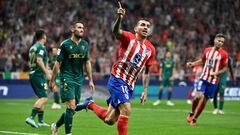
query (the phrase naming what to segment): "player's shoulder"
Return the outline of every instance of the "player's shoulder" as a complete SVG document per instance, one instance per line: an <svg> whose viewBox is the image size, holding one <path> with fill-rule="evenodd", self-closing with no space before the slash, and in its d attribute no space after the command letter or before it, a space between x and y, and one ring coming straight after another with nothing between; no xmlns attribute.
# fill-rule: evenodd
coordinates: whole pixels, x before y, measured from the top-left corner
<svg viewBox="0 0 240 135"><path fill-rule="evenodd" d="M209 51L213 49L213 47L208 47L204 49L206 50L204 51Z"/></svg>
<svg viewBox="0 0 240 135"><path fill-rule="evenodd" d="M69 38L65 40L60 43L60 47L63 46L65 46L71 43L71 39Z"/></svg>
<svg viewBox="0 0 240 135"><path fill-rule="evenodd" d="M228 54L227 51L221 48L220 47L219 51L224 54Z"/></svg>
<svg viewBox="0 0 240 135"><path fill-rule="evenodd" d="M221 48L220 47L219 52L220 54L227 58L228 58L228 54L227 51Z"/></svg>
<svg viewBox="0 0 240 135"><path fill-rule="evenodd" d="M155 48L153 44L148 40L146 40L145 43L151 50L155 51Z"/></svg>
<svg viewBox="0 0 240 135"><path fill-rule="evenodd" d="M45 48L41 43L37 42L33 45L34 50L35 49L40 50L45 49Z"/></svg>
<svg viewBox="0 0 240 135"><path fill-rule="evenodd" d="M87 47L89 43L84 39L81 39L82 44L86 45Z"/></svg>
<svg viewBox="0 0 240 135"><path fill-rule="evenodd" d="M133 37L136 36L132 33L128 31L123 31L123 35L125 36L129 36Z"/></svg>

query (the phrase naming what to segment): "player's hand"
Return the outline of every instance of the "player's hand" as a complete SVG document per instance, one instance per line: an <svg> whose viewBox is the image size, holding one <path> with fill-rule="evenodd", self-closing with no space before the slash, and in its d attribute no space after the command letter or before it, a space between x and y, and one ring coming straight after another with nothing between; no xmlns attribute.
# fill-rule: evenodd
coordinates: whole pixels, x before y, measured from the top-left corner
<svg viewBox="0 0 240 135"><path fill-rule="evenodd" d="M49 82L49 85L51 92L55 92L56 90L56 85L54 81L54 80L51 79Z"/></svg>
<svg viewBox="0 0 240 135"><path fill-rule="evenodd" d="M95 88L94 84L91 80L89 83L89 86L91 94L92 96L94 94Z"/></svg>
<svg viewBox="0 0 240 135"><path fill-rule="evenodd" d="M219 75L218 74L218 72L210 72L210 75L215 76Z"/></svg>
<svg viewBox="0 0 240 135"><path fill-rule="evenodd" d="M118 2L119 7L117 12L118 14L119 15L121 16L119 17L123 17L125 14L125 9L123 9L120 2Z"/></svg>
<svg viewBox="0 0 240 135"><path fill-rule="evenodd" d="M146 101L147 97L147 92L143 91L141 95L140 100L140 101L143 106Z"/></svg>
<svg viewBox="0 0 240 135"><path fill-rule="evenodd" d="M186 66L190 68L193 67L193 63L192 62L188 62L187 61Z"/></svg>
<svg viewBox="0 0 240 135"><path fill-rule="evenodd" d="M174 81L174 76L171 76L170 79L172 81Z"/></svg>
<svg viewBox="0 0 240 135"><path fill-rule="evenodd" d="M49 82L51 79L51 75L50 74L46 74L46 78Z"/></svg>

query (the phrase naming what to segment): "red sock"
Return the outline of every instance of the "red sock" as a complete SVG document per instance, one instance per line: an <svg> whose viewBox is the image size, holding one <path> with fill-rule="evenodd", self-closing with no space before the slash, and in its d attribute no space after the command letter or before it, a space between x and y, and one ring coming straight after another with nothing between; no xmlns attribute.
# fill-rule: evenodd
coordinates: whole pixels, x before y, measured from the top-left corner
<svg viewBox="0 0 240 135"><path fill-rule="evenodd" d="M192 104L192 112L195 113L195 111L198 105L199 101L198 99L193 99Z"/></svg>
<svg viewBox="0 0 240 135"><path fill-rule="evenodd" d="M128 116L120 115L118 119L117 127L118 129L118 135L127 135L128 131Z"/></svg>
<svg viewBox="0 0 240 135"><path fill-rule="evenodd" d="M192 99L192 94L193 90L190 90L188 93L187 99L191 99L190 100Z"/></svg>
<svg viewBox="0 0 240 135"><path fill-rule="evenodd" d="M195 112L194 118L198 118L198 117L201 113L205 107L206 103L207 102L202 101L198 108L196 114Z"/></svg>
<svg viewBox="0 0 240 135"><path fill-rule="evenodd" d="M87 107L90 109L95 112L98 117L103 120L105 119L107 111L108 110L99 106L94 103L92 103Z"/></svg>

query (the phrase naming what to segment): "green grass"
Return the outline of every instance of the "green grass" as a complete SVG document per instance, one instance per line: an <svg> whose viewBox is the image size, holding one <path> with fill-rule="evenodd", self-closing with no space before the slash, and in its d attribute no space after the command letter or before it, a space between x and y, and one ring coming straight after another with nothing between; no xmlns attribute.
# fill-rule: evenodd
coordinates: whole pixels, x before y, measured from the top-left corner
<svg viewBox="0 0 240 135"><path fill-rule="evenodd" d="M132 113L129 122L129 135L198 135L240 135L240 105L239 101L226 101L224 111L225 109L225 115L212 115L212 105L210 101L202 114L197 121L198 125L195 127L190 126L186 121L185 117L192 106L186 104L185 100L178 100L174 101L176 105L173 107L169 107L165 105L165 101L163 101L161 105L157 106L152 106L153 101L149 100L144 106L140 105L137 100L133 100L132 109ZM25 118L30 114L32 106L35 100L34 99L18 100L9 100L1 99L0 102L0 134L7 135L1 131L7 131L23 133L30 133L43 134L47 135L51 134L50 128L44 127L39 128L35 129L26 124L25 123ZM104 123L95 116L93 112L89 111L87 112L83 111L75 114L74 118L73 129L73 135L117 135L116 124L112 126L105 125ZM45 117L45 122L50 123L55 122L59 117L64 110L65 109L58 110L54 110L50 109L52 101L49 101L46 106ZM98 100L95 102L106 107L104 100ZM59 131L60 135L64 135L64 127L61 127Z"/></svg>

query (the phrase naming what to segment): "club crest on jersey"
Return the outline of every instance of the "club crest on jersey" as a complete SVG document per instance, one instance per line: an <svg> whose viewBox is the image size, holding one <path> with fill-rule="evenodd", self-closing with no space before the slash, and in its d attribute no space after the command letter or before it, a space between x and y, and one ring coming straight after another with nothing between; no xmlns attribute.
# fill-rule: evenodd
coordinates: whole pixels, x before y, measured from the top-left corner
<svg viewBox="0 0 240 135"><path fill-rule="evenodd" d="M151 49L147 48L145 50L146 55L149 55L150 54L150 50Z"/></svg>
<svg viewBox="0 0 240 135"><path fill-rule="evenodd" d="M72 49L72 46L70 46L70 49Z"/></svg>

